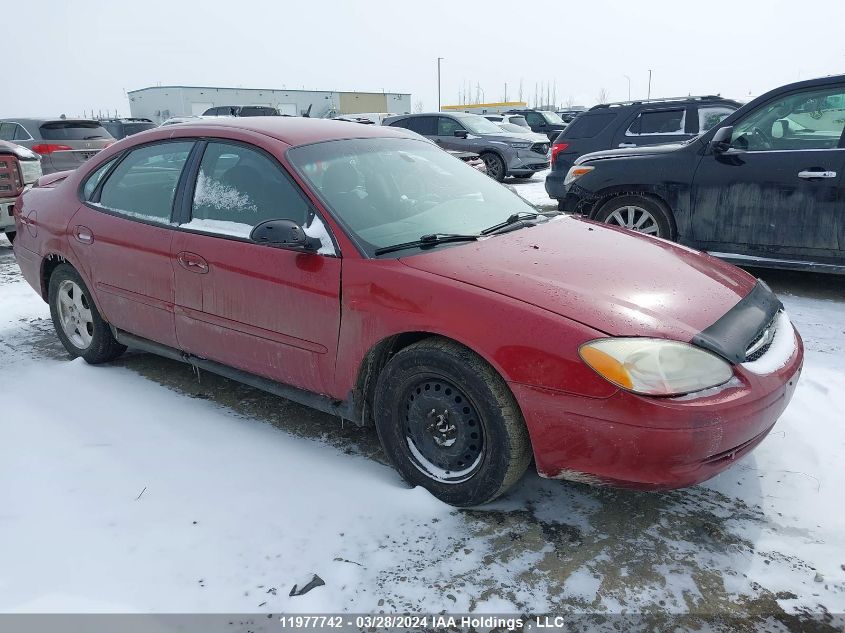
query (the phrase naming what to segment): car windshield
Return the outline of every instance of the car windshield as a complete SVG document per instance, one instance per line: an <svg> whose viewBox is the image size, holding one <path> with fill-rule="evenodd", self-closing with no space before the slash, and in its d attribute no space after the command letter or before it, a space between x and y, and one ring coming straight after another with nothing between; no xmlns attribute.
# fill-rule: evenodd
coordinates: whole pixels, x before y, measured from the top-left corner
<svg viewBox="0 0 845 633"><path fill-rule="evenodd" d="M536 209L510 190L429 142L403 138L371 138L331 141L289 149L288 156L295 167L333 212L335 217L362 249L372 256L377 249L414 241L431 234L475 234L518 213L536 213Z"/></svg>
<svg viewBox="0 0 845 633"><path fill-rule="evenodd" d="M484 135L497 134L501 134L501 130L498 125L479 115L468 115L457 119L466 129L475 134Z"/></svg>
<svg viewBox="0 0 845 633"><path fill-rule="evenodd" d="M540 111L541 116L545 119L547 123L554 124L562 124L565 122L561 118L557 113L549 111Z"/></svg>

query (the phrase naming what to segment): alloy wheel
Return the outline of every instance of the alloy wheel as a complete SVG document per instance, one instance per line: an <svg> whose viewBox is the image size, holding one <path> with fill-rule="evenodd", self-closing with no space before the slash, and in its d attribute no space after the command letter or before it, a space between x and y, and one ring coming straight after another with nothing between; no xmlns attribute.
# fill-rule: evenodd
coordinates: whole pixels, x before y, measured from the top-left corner
<svg viewBox="0 0 845 633"><path fill-rule="evenodd" d="M622 227L631 230L647 234L655 235L659 235L659 226L657 221L651 213L642 207L632 205L628 205L615 210L606 218L605 223Z"/></svg>
<svg viewBox="0 0 845 633"><path fill-rule="evenodd" d="M65 279L59 286L57 297L57 305L60 323L64 333L73 345L82 350L87 349L93 340L94 330L94 321L89 301L78 284L71 280Z"/></svg>

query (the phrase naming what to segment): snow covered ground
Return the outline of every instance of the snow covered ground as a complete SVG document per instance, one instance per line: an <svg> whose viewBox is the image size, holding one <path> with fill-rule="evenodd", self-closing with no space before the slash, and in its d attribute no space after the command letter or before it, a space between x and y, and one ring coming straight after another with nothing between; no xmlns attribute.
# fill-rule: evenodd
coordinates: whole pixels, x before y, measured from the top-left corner
<svg viewBox="0 0 845 633"><path fill-rule="evenodd" d="M0 409L0 612L406 612L625 612L748 615L772 619L777 626L792 628L791 614L845 612L845 416L845 294L841 278L757 271L780 293L807 346L806 366L795 398L771 435L750 456L704 486L662 494L603 489L527 476L509 496L487 508L461 511L442 504L420 489L409 489L384 462L373 430L344 428L333 418L208 374L197 377L187 366L131 351L113 365L95 367L66 359L52 331L47 307L19 276L8 243L0 237L0 375L4 397ZM316 572L326 583L303 596L289 597L291 586L308 582ZM540 177L521 186L535 190Z"/></svg>

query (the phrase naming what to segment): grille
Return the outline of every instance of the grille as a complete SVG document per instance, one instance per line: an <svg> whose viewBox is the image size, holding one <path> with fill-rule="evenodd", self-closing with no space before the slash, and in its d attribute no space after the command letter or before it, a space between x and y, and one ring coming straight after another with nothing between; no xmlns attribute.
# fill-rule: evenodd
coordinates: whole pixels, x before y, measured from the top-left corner
<svg viewBox="0 0 845 633"><path fill-rule="evenodd" d="M530 148L533 152L544 155L548 152L549 148L549 143L536 143Z"/></svg>
<svg viewBox="0 0 845 633"><path fill-rule="evenodd" d="M768 351L772 344L776 331L776 324L781 312L779 310L771 320L761 331L750 344L746 350L746 362L752 362L759 359Z"/></svg>

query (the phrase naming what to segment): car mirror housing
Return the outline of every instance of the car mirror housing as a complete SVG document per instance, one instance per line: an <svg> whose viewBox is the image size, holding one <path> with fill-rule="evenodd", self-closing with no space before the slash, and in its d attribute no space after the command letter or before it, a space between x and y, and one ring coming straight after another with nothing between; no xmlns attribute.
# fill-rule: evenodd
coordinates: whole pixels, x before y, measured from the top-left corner
<svg viewBox="0 0 845 633"><path fill-rule="evenodd" d="M266 220L253 228L250 234L250 239L257 243L288 248L293 248L315 253L321 246L320 239L306 235L304 228L292 220L287 219Z"/></svg>
<svg viewBox="0 0 845 633"><path fill-rule="evenodd" d="M468 132L465 130L457 129L459 130L454 130L454 136L457 137L466 139L468 136Z"/></svg>
<svg viewBox="0 0 845 633"><path fill-rule="evenodd" d="M718 129L715 133L710 142L710 147L714 153L722 153L727 151L731 146L731 139L733 132L733 126L726 126Z"/></svg>

